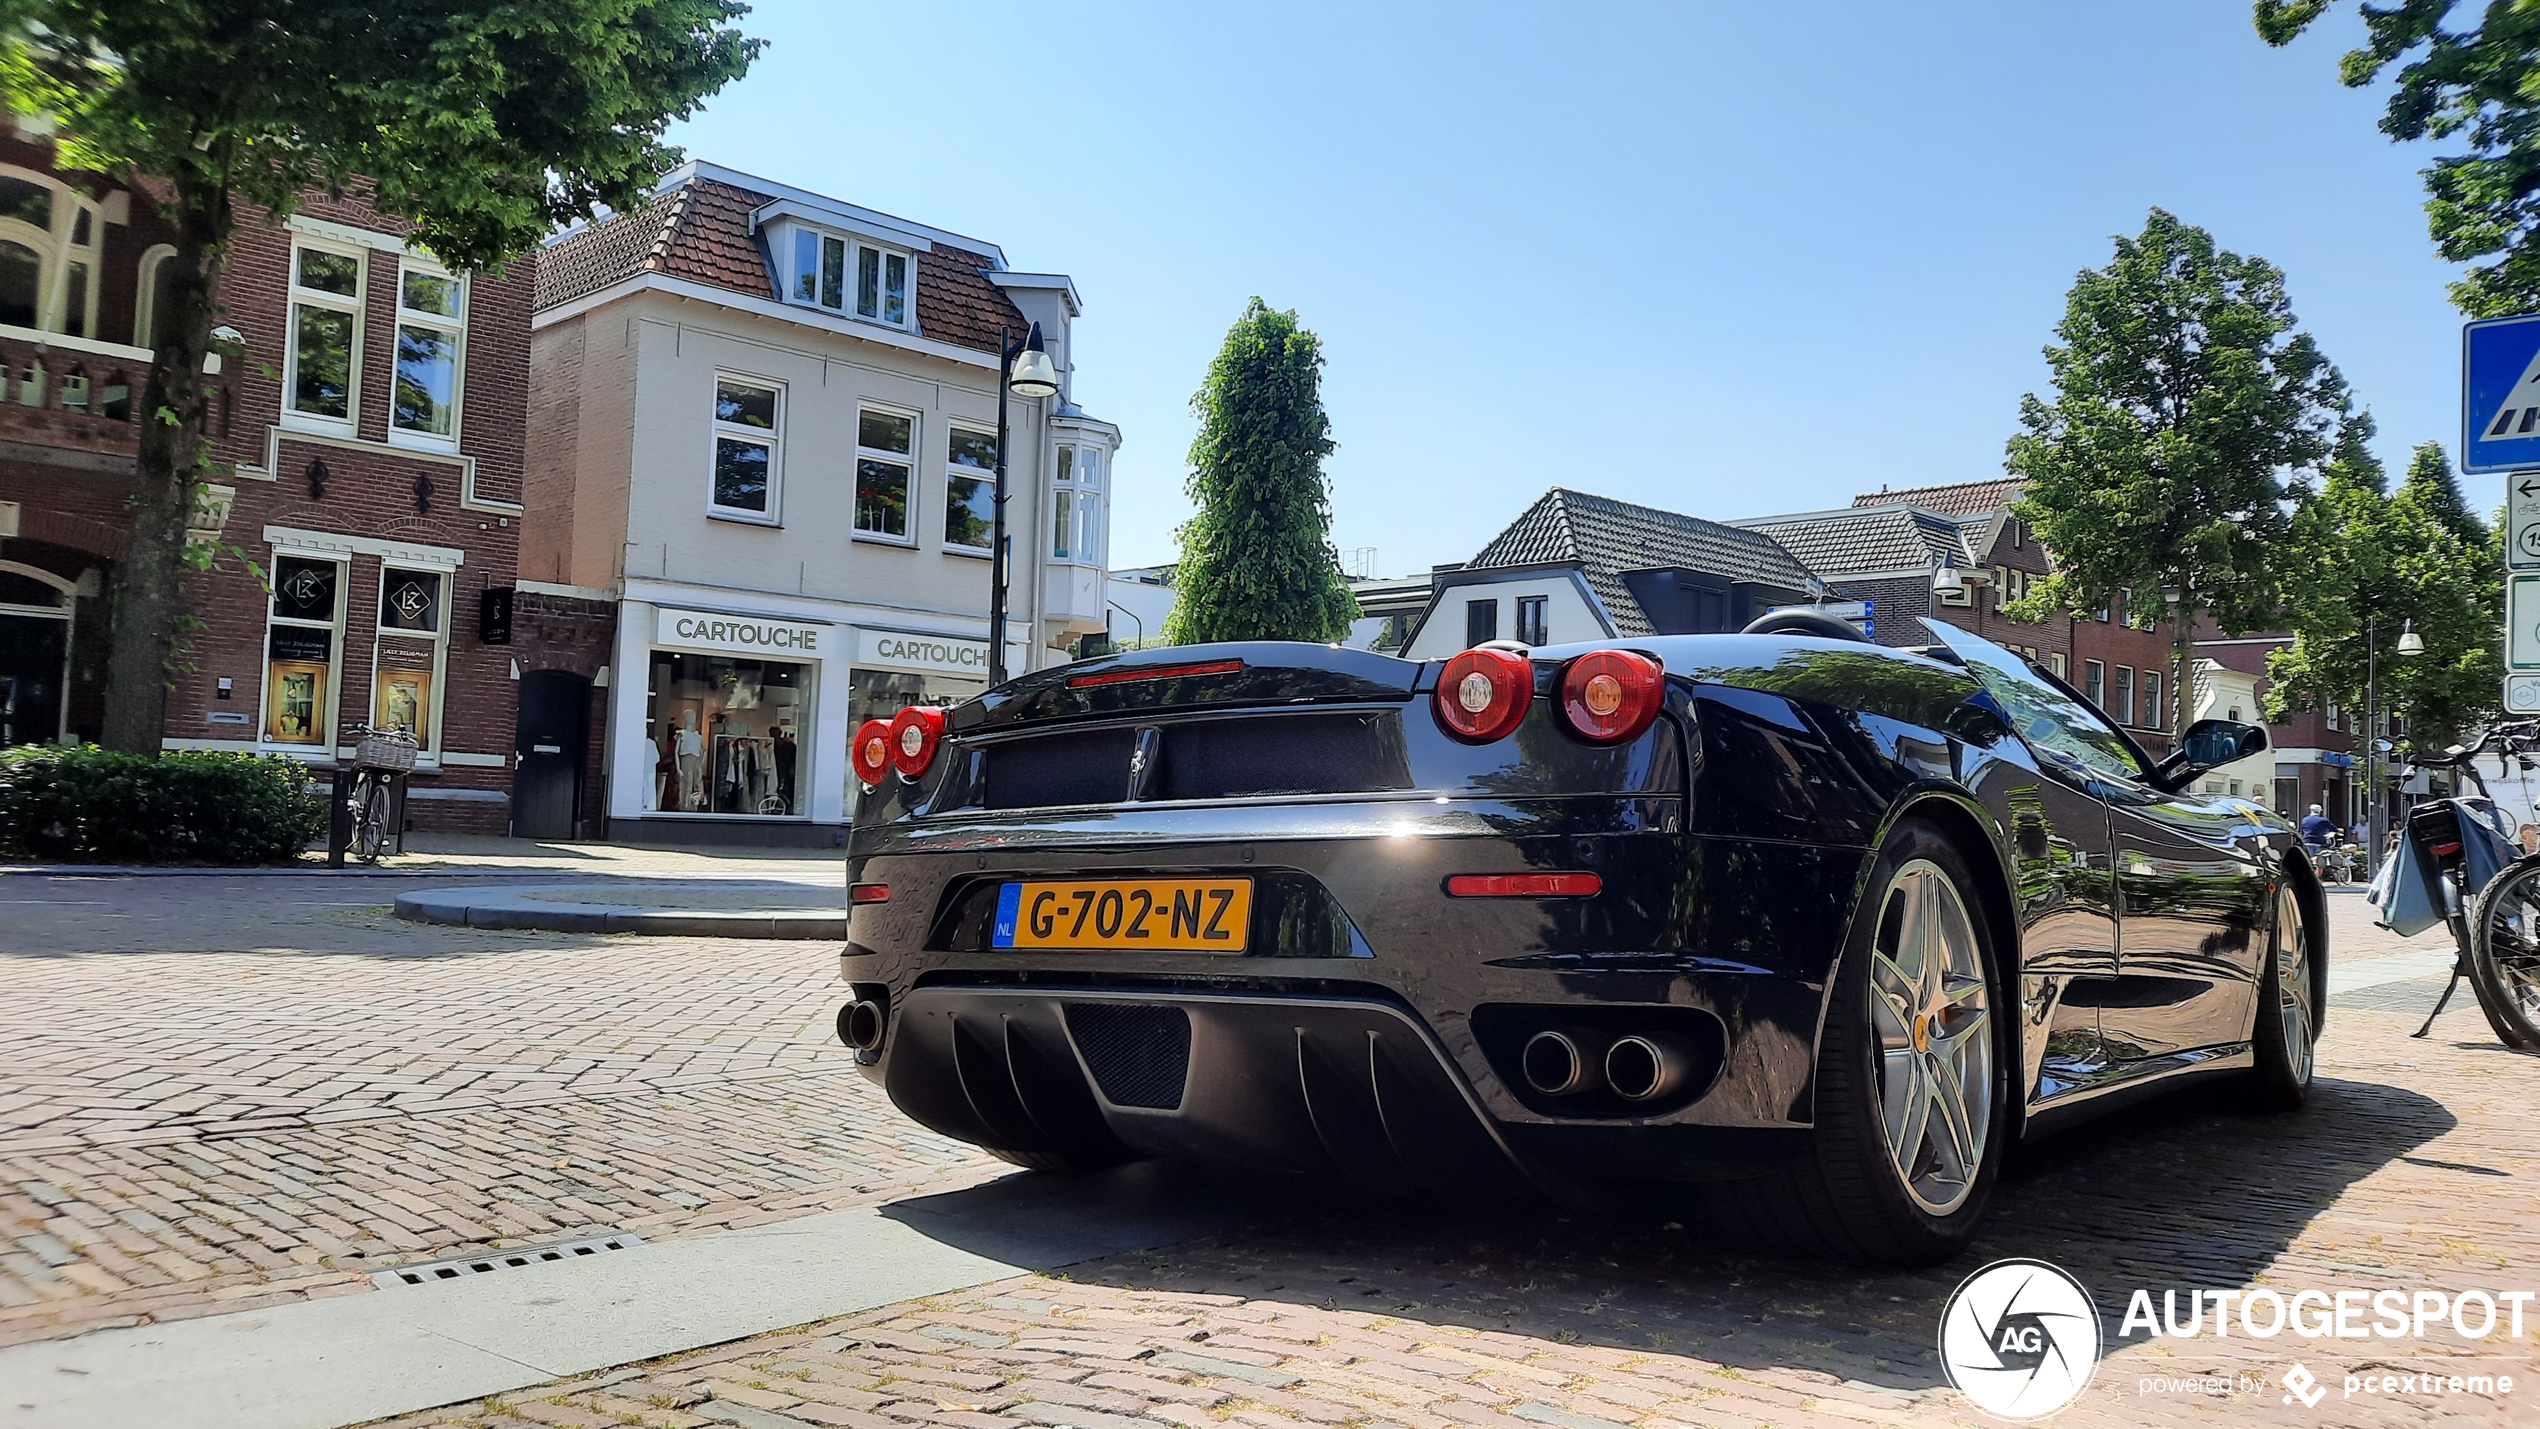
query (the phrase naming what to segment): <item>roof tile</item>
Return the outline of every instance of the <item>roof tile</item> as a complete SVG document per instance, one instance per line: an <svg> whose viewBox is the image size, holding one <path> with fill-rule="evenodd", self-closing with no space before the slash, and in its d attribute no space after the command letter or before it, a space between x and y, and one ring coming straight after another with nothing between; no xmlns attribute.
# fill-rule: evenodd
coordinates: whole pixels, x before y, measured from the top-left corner
<svg viewBox="0 0 2540 1429"><path fill-rule="evenodd" d="M1623 635L1651 634L1654 628L1620 576L1625 571L1678 567L1793 589L1805 589L1811 572L1770 536L1656 508L1558 487L1547 492L1469 561L1467 569L1575 562Z"/></svg>
<svg viewBox="0 0 2540 1429"><path fill-rule="evenodd" d="M2008 506L2018 495L2022 484L2014 478L1991 479L1890 489L1856 495L1851 504L1856 507L1907 504L1956 516L1985 515Z"/></svg>

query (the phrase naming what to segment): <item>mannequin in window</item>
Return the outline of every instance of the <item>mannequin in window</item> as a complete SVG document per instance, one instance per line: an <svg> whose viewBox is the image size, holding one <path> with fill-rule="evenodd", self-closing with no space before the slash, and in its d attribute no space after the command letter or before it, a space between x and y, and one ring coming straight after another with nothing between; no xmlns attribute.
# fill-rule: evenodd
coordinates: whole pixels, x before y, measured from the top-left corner
<svg viewBox="0 0 2540 1429"><path fill-rule="evenodd" d="M795 773L798 748L795 729L790 721L778 723L773 732L773 751L778 787L778 798L789 814L795 806Z"/></svg>
<svg viewBox="0 0 2540 1429"><path fill-rule="evenodd" d="M699 729L697 713L694 709L682 712L682 726L674 733L674 752L677 765L680 795L679 806L682 811L698 811L704 807L706 762L704 738Z"/></svg>

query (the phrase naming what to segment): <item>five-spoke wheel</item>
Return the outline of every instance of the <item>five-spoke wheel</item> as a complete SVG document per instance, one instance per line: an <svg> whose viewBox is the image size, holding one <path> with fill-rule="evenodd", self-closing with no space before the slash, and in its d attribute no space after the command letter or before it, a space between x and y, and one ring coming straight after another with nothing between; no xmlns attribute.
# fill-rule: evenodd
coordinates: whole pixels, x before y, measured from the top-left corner
<svg viewBox="0 0 2540 1429"><path fill-rule="evenodd" d="M1870 961L1870 1009L1879 1045L1879 1102L1887 1152L1907 1194L1926 1212L1945 1215L1966 1201L1981 1167L1993 1116L1993 1038L1986 970L1964 902L1947 873L1930 860L1918 859L1899 868L1889 887Z"/></svg>

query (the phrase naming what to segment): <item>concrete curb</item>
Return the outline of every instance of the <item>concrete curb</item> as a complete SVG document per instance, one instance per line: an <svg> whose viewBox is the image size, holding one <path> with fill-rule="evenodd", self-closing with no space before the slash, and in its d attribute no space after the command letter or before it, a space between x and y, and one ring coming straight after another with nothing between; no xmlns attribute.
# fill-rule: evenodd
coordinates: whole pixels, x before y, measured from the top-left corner
<svg viewBox="0 0 2540 1429"><path fill-rule="evenodd" d="M775 908L730 910L692 909L635 904L565 903L530 898L525 888L474 888L401 894L394 900L393 915L408 921L491 930L517 930L583 933L621 933L710 938L843 941L847 935L848 914L842 903L835 911ZM807 885L770 885L799 890ZM554 892L555 885L543 885L538 891Z"/></svg>

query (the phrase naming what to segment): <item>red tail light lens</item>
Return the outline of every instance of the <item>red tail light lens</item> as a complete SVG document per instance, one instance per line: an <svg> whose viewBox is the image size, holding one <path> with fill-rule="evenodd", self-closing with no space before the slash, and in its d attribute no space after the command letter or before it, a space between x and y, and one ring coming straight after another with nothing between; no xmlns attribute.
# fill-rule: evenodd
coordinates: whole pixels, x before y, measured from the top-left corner
<svg viewBox="0 0 2540 1429"><path fill-rule="evenodd" d="M1562 709L1568 725L1577 736L1593 743L1620 743L1637 737L1653 723L1662 702L1664 686L1663 669L1657 661L1633 652L1608 650L1577 657L1565 670L1561 684Z"/></svg>
<svg viewBox="0 0 2540 1429"><path fill-rule="evenodd" d="M1434 693L1436 716L1441 726L1452 736L1467 743L1489 743L1510 734L1521 724L1533 694L1534 671L1529 659L1509 651L1474 648L1448 659Z"/></svg>
<svg viewBox="0 0 2540 1429"><path fill-rule="evenodd" d="M855 773L860 782L868 786L879 785L890 770L893 728L890 721L874 719L865 722L856 732L851 747L851 759Z"/></svg>
<svg viewBox="0 0 2540 1429"><path fill-rule="evenodd" d="M850 900L852 905L875 904L889 901L891 888L885 883L856 883L849 886Z"/></svg>
<svg viewBox="0 0 2540 1429"><path fill-rule="evenodd" d="M903 777L913 780L921 776L931 764L940 743L945 722L945 710L929 706L911 706L900 711L889 726L891 763Z"/></svg>

